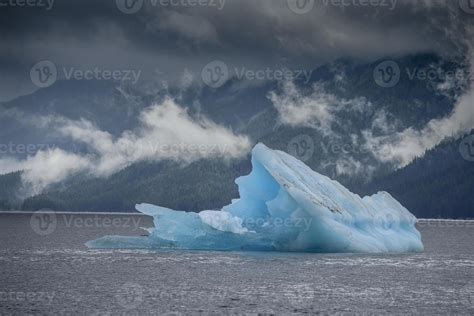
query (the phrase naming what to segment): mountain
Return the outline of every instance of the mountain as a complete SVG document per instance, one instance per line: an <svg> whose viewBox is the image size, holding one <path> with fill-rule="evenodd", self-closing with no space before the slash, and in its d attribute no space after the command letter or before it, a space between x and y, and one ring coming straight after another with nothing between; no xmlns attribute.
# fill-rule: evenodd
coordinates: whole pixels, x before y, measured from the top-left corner
<svg viewBox="0 0 474 316"><path fill-rule="evenodd" d="M0 210L4 210L17 209L21 206L22 200L18 196L22 186L21 179L21 171L15 172L3 175L0 175Z"/></svg>
<svg viewBox="0 0 474 316"><path fill-rule="evenodd" d="M195 211L206 209L213 209L220 205L230 204L231 199L238 197L237 186L232 181L237 177L248 172L250 168L250 161L233 161L225 162L218 160L206 160L185 166L173 162L153 163L145 162L135 164L107 178L93 179L78 182L63 190L53 191L29 198L24 201L22 209L32 211L45 208L66 211L133 211L137 203L145 202L150 203L158 203L166 207L176 207L182 210Z"/></svg>
<svg viewBox="0 0 474 316"><path fill-rule="evenodd" d="M419 218L474 218L474 162L464 159L460 152L461 143L464 137L448 139L432 149L428 150L423 156L416 159L407 166L379 179L375 179L364 187L357 192L364 195L375 193L379 191L387 191Z"/></svg>
<svg viewBox="0 0 474 316"><path fill-rule="evenodd" d="M283 85L273 80L247 84L234 78L218 89L192 86L185 90L174 88L156 93L145 92L136 87L101 81L59 81L50 87L0 105L0 123L4 125L0 131L0 139L19 144L47 144L75 152L88 153L88 147L57 135L46 125L34 124L44 116L56 116L74 120L87 119L103 130L117 137L125 130L137 128L139 112L155 102L159 103L166 94L170 95L193 116L203 115L215 122L240 134L248 135L253 143L261 142L271 148L289 152L303 138L310 143L311 153L304 161L314 170L337 180L354 192L365 186L372 178L381 179L394 171L397 165L378 160L372 152L364 150L364 131L369 131L376 136L397 132L410 127L418 129L434 118L444 117L452 111L460 88L441 90L442 79L409 78L409 74L422 70L437 69L445 72L464 69L465 65L458 61L446 61L437 56L428 54L404 57L396 60L400 70L400 82L392 88L382 88L374 82L373 71L383 60L367 63L351 60L342 60L319 67L313 71L308 83L298 79L294 83L299 95L307 96L323 94L345 106L333 113L333 119L328 125L329 132L314 127L309 120L306 125L283 125L279 112L269 97L271 92L280 97L285 93ZM87 178L79 176L49 188L41 194L25 200L21 208L28 210L44 208L81 211L131 211L136 202L147 202L166 206L175 209L195 210L220 208L237 195L233 179L248 172L249 160L226 162L211 159L197 161L186 166L171 161L139 162L106 178ZM0 181L11 182L11 188L17 187L18 176L0 176ZM387 126L373 124L382 116ZM14 196L5 191L4 197ZM15 158L26 158L18 154ZM10 206L4 201L4 208Z"/></svg>

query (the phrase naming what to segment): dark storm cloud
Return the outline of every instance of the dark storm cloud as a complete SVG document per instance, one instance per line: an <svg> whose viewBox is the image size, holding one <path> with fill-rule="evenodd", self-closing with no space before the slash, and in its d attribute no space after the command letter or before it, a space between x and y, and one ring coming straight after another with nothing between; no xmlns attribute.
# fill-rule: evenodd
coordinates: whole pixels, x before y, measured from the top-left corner
<svg viewBox="0 0 474 316"><path fill-rule="evenodd" d="M143 71L142 79L148 80L155 76L172 81L180 76L185 68L197 74L206 63L215 59L223 60L231 66L262 67L296 67L310 69L320 64L342 57L370 60L386 56L395 56L423 52L432 52L449 55L463 52L465 37L464 24L474 17L460 9L456 1L408 1L382 0L378 1L354 0L347 1L316 0L311 10L302 14L296 14L286 0L275 1L171 0L144 0L144 5L136 13L126 14L120 11L120 1L55 1L48 11L47 0L42 0L46 7L14 6L27 0L0 0L0 61L1 83L0 101L34 90L29 77L29 69L39 60L52 60L56 65L90 69L94 67L109 69L139 69ZM367 6L367 2L378 4Z"/></svg>

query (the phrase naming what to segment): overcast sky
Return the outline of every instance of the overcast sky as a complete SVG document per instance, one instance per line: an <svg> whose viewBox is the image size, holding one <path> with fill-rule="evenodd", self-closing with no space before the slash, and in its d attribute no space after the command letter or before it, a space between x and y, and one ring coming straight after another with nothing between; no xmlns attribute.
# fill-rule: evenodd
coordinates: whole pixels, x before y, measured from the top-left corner
<svg viewBox="0 0 474 316"><path fill-rule="evenodd" d="M340 1L322 0L271 0L266 1L252 0L126 0L84 0L78 1L54 0L37 0L42 6L18 6L23 0L0 0L0 102L36 90L30 79L30 67L42 60L49 60L59 67L73 67L81 69L142 70L141 80L163 79L172 82L181 76L186 69L192 73L199 73L203 66L213 60L222 60L230 66L242 66L253 69L286 67L310 70L323 63L343 57L367 60L424 52L432 52L446 55L463 54L465 41L464 24L472 22L474 14L470 14L469 8L454 1L379 0L379 5L365 6L366 0L346 0L349 6L337 6Z"/></svg>
<svg viewBox="0 0 474 316"><path fill-rule="evenodd" d="M34 91L41 86L32 74L38 75L38 63L56 69L59 80L76 70L129 72L138 79L138 87L150 84L187 85L194 80L200 80L203 69L210 62L224 62L230 69L244 67L250 70L287 69L310 71L322 64L342 58L363 62L401 57L411 54L434 53L446 58L461 57L474 66L474 10L467 0L266 0L77 0L0 0L0 101L6 101ZM0 158L0 171L27 170L22 176L25 183L31 184L31 193L38 193L52 184L80 172L97 176L107 176L137 161L171 159L182 162L184 154L147 146L154 141L170 145L185 142L222 145L215 150L193 155L193 159L214 157L231 158L246 156L252 145L247 135L240 135L204 117L193 117L171 98L159 104L154 104L140 112L138 128L124 131L118 138L85 120L71 121L62 117L33 117L35 123L46 121L49 129L77 143L87 144L94 154L86 156L58 149L42 151L21 161L10 157ZM474 83L457 101L449 116L432 120L420 130L410 129L377 137L367 130L364 135L375 157L382 161L388 161L403 166L448 136L469 131L474 125ZM335 132L330 128L334 112L346 104L365 106L364 99L342 100L314 86L313 94L303 95L288 81L282 94L270 94L270 98L279 113L282 124L320 129L327 136Z"/></svg>

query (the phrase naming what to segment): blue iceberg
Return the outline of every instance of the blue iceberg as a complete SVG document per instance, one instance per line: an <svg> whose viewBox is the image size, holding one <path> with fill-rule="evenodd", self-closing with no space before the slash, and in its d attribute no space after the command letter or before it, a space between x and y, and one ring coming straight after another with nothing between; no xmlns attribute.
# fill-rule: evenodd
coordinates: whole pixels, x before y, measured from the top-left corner
<svg viewBox="0 0 474 316"><path fill-rule="evenodd" d="M304 252L354 252L365 253L416 252L424 250L420 234L415 227L416 218L389 194L384 191L364 198L352 193L339 183L315 172L299 160L283 152L269 149L264 144L257 144L252 151L252 170L249 175L238 178L236 182L239 188L240 198L219 210L206 210L199 213L177 211L162 207L146 204L136 205L137 210L154 218L154 228L148 229L149 237L137 237L108 236L86 243L89 248L135 248L158 249L215 250L239 251L243 250Z"/></svg>

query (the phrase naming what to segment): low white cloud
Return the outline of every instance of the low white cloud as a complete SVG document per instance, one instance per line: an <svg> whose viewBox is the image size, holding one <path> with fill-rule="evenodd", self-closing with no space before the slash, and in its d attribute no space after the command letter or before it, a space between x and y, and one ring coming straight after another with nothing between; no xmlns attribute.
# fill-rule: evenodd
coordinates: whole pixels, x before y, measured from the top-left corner
<svg viewBox="0 0 474 316"><path fill-rule="evenodd" d="M399 122L397 120L394 116L389 113L384 109L380 109L375 112L371 123L371 132L374 131L380 132L384 134L385 135L395 133L397 130L397 126Z"/></svg>
<svg viewBox="0 0 474 316"><path fill-rule="evenodd" d="M11 158L4 158L0 159L0 175L18 171L22 171L23 166L22 162L18 161L17 159Z"/></svg>
<svg viewBox="0 0 474 316"><path fill-rule="evenodd" d="M324 170L333 177L347 176L352 177L364 176L365 180L368 181L371 179L376 169L374 166L369 165L357 160L357 159L348 155L342 156L337 157L339 158L322 161L319 166L319 169Z"/></svg>
<svg viewBox="0 0 474 316"><path fill-rule="evenodd" d="M325 131L329 130L334 117L331 112L331 106L335 100L335 96L321 92L321 87L317 85L314 86L314 93L308 96L303 95L297 88L293 82L287 81L283 83L282 92L278 93L274 91L270 92L269 97L278 112L281 123L292 126L300 126L316 128Z"/></svg>
<svg viewBox="0 0 474 316"><path fill-rule="evenodd" d="M360 131L365 142L364 146L379 162L390 163L397 167L402 167L411 162L414 158L422 156L427 150L436 146L446 138L463 134L474 129L474 83L471 78L471 83L462 82L450 83L436 88L445 91L454 87L467 86L466 92L457 99L453 111L445 117L433 119L420 129L409 127L400 132L400 122L384 109L377 110L373 115L368 129ZM333 128L335 124L342 125L350 122L344 122L336 115L342 111L349 111L362 113L373 110L373 105L363 97L347 100L327 92L321 84L316 84L312 87L312 91L303 93L291 82L285 82L280 92L270 92L269 97L279 114L279 118L282 124L298 127L307 127L317 129L326 137L337 138L343 136ZM473 45L470 41L467 45L469 49L467 59L471 68L468 74L474 74L474 52ZM348 169L344 165L349 165L356 170L360 169L357 164L344 162L337 165L337 173L346 175ZM474 38L474 28L467 32L470 39Z"/></svg>
<svg viewBox="0 0 474 316"><path fill-rule="evenodd" d="M42 151L24 160L5 159L0 161L0 172L9 172L19 170L24 170L22 177L24 183L28 185L34 193L39 193L51 184L60 182L72 175L81 172L91 176L101 177L110 175L140 161L152 161L171 160L185 164L201 159L214 158L229 159L240 158L246 155L251 148L251 141L245 136L240 136L202 116L195 118L191 117L187 110L177 105L174 100L167 98L163 103L154 105L144 110L139 116L140 126L133 130L124 131L120 137L115 137L111 134L98 128L87 120L72 121L59 117L49 117L38 120L43 124L49 124L62 136L69 137L75 142L84 143L89 149L89 154L85 155L66 152L60 149Z"/></svg>
<svg viewBox="0 0 474 316"><path fill-rule="evenodd" d="M420 130L410 127L400 132L396 133L386 134L382 136L374 136L372 131L364 131L363 133L366 139L368 148L370 148L378 160L385 162L390 162L395 163L398 167L402 167L408 164L414 159L423 155L427 150L432 148L442 142L445 138L462 135L474 129L474 82L471 78L468 88L464 94L457 100L453 110L449 115L443 118L431 120ZM470 65L470 74L474 74L474 48L472 42L469 42L469 54L467 58ZM469 32L471 40L474 37L474 27Z"/></svg>
<svg viewBox="0 0 474 316"><path fill-rule="evenodd" d="M314 128L319 130L326 136L332 134L332 124L336 122L335 114L340 111L357 111L361 112L367 109L371 105L363 98L359 98L348 100L339 97L333 94L326 92L322 84L317 83L313 85L311 93L305 94L298 90L294 83L290 81L285 81L282 86L282 91L277 92L273 91L269 93L269 97L279 114L279 119L283 125Z"/></svg>
<svg viewBox="0 0 474 316"><path fill-rule="evenodd" d="M100 175L109 175L135 162L144 160L155 161L167 159L185 163L189 163L199 159L217 157L226 159L243 157L249 152L251 145L248 137L236 135L231 131L217 124L202 116L193 119L186 110L178 106L174 100L168 98L161 104L154 105L144 110L139 116L140 126L137 130L125 131L117 140L110 133L99 130L91 123L87 121L70 122L58 129L63 135L70 137L75 141L87 144L99 156L95 171Z"/></svg>
<svg viewBox="0 0 474 316"><path fill-rule="evenodd" d="M24 194L29 196L40 193L51 184L61 182L69 177L82 171L89 171L91 167L92 161L89 156L82 156L67 152L58 148L39 151L39 152L22 160L7 158L0 159L0 174L5 174L18 171L22 171L21 178L24 185Z"/></svg>
<svg viewBox="0 0 474 316"><path fill-rule="evenodd" d="M411 127L406 129L401 132L389 135L378 136L374 136L372 131L365 131L364 135L366 139L368 148L374 153L375 157L381 161L395 163L398 167L402 167L408 164L415 158L423 155L425 151L436 146L447 137L456 136L474 129L474 85L459 101L450 115L441 119L432 119L422 130L417 130Z"/></svg>
<svg viewBox="0 0 474 316"><path fill-rule="evenodd" d="M24 170L22 174L22 181L26 186L30 194L37 194L47 187L51 184L61 182L70 176L82 171L87 171L90 167L91 161L86 157L81 156L71 153L66 152L60 149L55 149L51 150L38 152L35 156L29 157L21 163Z"/></svg>

